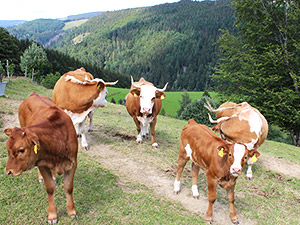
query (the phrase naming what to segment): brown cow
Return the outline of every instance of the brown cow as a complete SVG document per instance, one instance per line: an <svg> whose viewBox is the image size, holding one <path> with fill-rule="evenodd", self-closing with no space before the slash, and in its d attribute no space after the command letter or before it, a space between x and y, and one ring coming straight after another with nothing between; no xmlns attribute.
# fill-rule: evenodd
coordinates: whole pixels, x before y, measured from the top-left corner
<svg viewBox="0 0 300 225"><path fill-rule="evenodd" d="M9 157L5 171L7 175L14 176L18 176L23 172L31 169L37 166L44 179L45 187L48 194L48 223L57 223L57 209L54 200L54 195L56 182L52 176L52 172L60 175L64 173L64 185L67 201L67 211L69 216L77 217L74 205L73 196L73 184L74 176L77 165L78 142L75 128L69 116L60 109L47 97L41 97L34 92L30 97L24 100L19 107L20 124L30 124L30 126L10 128L5 129L5 133L9 138L6 144Z"/></svg>
<svg viewBox="0 0 300 225"><path fill-rule="evenodd" d="M126 99L126 107L128 112L131 116L135 122L138 133L136 141L139 143L142 143L142 137L146 137L149 134L148 129L148 124L150 124L150 131L152 138L152 146L155 148L159 148L155 138L155 127L157 120L157 116L161 110L162 104L162 100L165 96L164 92L168 84L165 85L163 89L159 89L155 87L152 83L148 82L142 77L138 82L133 82L133 78L131 76L131 86L130 91L127 95L125 99Z"/></svg>
<svg viewBox="0 0 300 225"><path fill-rule="evenodd" d="M218 184L226 190L230 208L230 217L233 223L238 224L237 216L234 205L234 190L237 178L240 174L246 163L248 157L252 157L255 151L249 152L245 145L241 144L231 144L215 135L207 126L196 123L193 119L190 119L187 126L184 127L182 131L179 149L179 154L177 168L177 176L174 185L174 192L178 194L180 190L180 176L188 160L192 159L192 179L193 185L192 187L193 197L198 198L199 194L197 186L197 182L199 170L201 168L206 171L207 180L208 196L209 205L206 214L206 221L212 222L213 206L217 196L216 189Z"/></svg>
<svg viewBox="0 0 300 225"><path fill-rule="evenodd" d="M105 82L101 79L97 78L93 79L93 77L90 73L86 72L84 68L81 68L74 71L70 71L63 75L61 77L57 82L53 90L53 102L59 107L65 111L71 118L77 130L78 135L82 137L81 144L84 149L88 150L88 145L85 134L85 120L88 115L90 116L90 127L91 129L93 110L99 107L107 107L107 102L105 98L108 92L106 86L111 85L115 85L118 81L110 83Z"/></svg>
<svg viewBox="0 0 300 225"><path fill-rule="evenodd" d="M217 125L212 128L215 132L220 132L221 137L226 140L230 142L242 143L247 146L249 150L257 149L265 140L268 134L268 123L264 116L255 108L246 102L238 104L231 102L226 102L217 109L216 110L211 107L209 103L205 106L210 112L216 113L217 121L212 120L211 116L209 114L210 121L213 123L217 123ZM252 179L252 165L256 160L252 160L247 160L248 168L246 176L248 179Z"/></svg>

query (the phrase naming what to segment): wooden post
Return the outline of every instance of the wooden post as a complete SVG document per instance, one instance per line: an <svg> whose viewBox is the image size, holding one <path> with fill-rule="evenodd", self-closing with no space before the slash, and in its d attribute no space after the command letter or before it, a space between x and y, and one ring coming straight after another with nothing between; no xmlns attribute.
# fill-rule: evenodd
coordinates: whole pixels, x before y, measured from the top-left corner
<svg viewBox="0 0 300 225"><path fill-rule="evenodd" d="M32 70L32 83L34 79L34 67Z"/></svg>
<svg viewBox="0 0 300 225"><path fill-rule="evenodd" d="M7 75L9 81L9 63L7 59L7 66L6 64L7 70Z"/></svg>

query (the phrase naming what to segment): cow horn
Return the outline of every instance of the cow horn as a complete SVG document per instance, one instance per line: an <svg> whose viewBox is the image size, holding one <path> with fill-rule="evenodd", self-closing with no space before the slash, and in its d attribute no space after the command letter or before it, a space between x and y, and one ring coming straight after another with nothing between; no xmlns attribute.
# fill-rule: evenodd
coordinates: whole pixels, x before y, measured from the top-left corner
<svg viewBox="0 0 300 225"><path fill-rule="evenodd" d="M114 82L105 82L106 87L107 86L111 86L116 84L117 82L118 84L118 80Z"/></svg>
<svg viewBox="0 0 300 225"><path fill-rule="evenodd" d="M140 88L138 89L142 88L138 85L134 84L133 77L131 75L131 83L134 88Z"/></svg>
<svg viewBox="0 0 300 225"><path fill-rule="evenodd" d="M218 121L217 120L213 120L210 114L208 112L209 119L211 123L218 123Z"/></svg>
<svg viewBox="0 0 300 225"><path fill-rule="evenodd" d="M164 92L166 90L168 83L169 82L167 82L164 87L163 89L157 89L157 91Z"/></svg>
<svg viewBox="0 0 300 225"><path fill-rule="evenodd" d="M209 102L207 101L205 105L204 103L204 107L208 109L210 112L217 113L221 112L228 109L232 109L236 107L234 106L230 107L226 107L217 109L213 109Z"/></svg>

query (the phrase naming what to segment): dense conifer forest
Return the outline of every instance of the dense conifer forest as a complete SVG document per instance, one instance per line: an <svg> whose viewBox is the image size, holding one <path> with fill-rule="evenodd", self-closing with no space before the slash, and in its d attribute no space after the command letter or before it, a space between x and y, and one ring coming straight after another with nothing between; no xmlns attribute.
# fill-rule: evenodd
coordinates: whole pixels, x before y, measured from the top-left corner
<svg viewBox="0 0 300 225"><path fill-rule="evenodd" d="M231 0L213 1L200 1L183 0L177 3L159 5L152 7L139 8L103 13L93 18L57 41L51 47L82 61L124 74L131 75L136 79L142 76L157 86L162 86L169 81L169 90L187 90L191 91L211 89L213 85L210 76L214 71L218 56L216 42L220 34L219 28L232 30L234 21L233 11L230 5Z"/></svg>

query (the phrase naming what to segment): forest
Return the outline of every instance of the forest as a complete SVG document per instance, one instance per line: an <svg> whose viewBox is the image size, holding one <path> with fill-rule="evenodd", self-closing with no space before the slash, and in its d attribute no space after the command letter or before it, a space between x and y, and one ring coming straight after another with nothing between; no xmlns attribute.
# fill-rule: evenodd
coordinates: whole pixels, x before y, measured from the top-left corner
<svg viewBox="0 0 300 225"><path fill-rule="evenodd" d="M122 74L132 75L136 79L142 76L157 86L161 86L169 81L169 90L179 90L200 91L212 89L214 85L209 75L213 74L218 58L218 52L215 44L220 34L220 29L233 30L234 16L229 0L215 1L195 1L186 0L176 3L159 5L152 7L139 8L103 13L91 19L76 29L61 38L50 47L74 57L84 62L94 64L100 67L118 72Z"/></svg>

